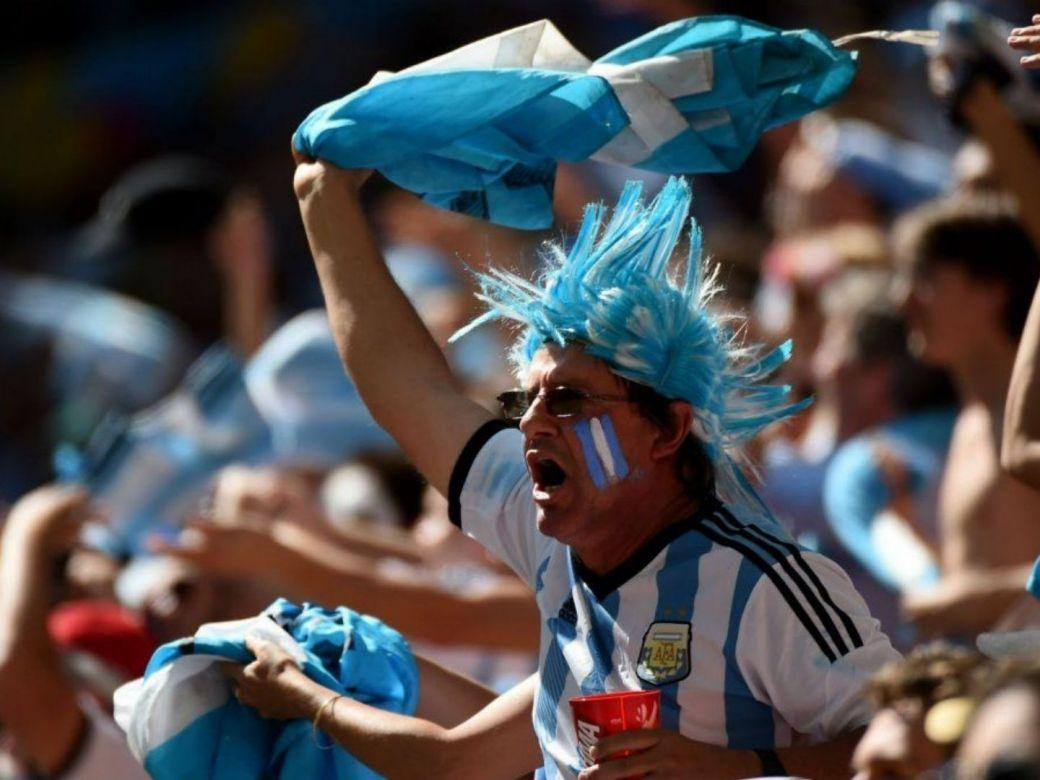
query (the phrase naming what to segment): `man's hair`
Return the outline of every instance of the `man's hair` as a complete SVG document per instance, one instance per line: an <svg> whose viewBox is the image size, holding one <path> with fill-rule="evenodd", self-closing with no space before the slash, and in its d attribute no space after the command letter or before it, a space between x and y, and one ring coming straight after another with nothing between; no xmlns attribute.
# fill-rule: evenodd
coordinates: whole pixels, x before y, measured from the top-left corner
<svg viewBox="0 0 1040 780"><path fill-rule="evenodd" d="M889 393L894 406L903 413L956 403L957 395L949 376L945 370L925 364L913 355L909 349L907 328L904 317L889 304L880 302L868 306L855 314L853 321L851 347L854 359L861 363L886 363L890 366L891 380Z"/></svg>
<svg viewBox="0 0 1040 780"><path fill-rule="evenodd" d="M588 205L579 234L568 249L552 244L547 247L542 278L531 281L494 267L477 277L480 295L490 310L452 337L452 341L482 323L496 319L510 320L521 327L511 355L521 374L537 350L546 344L581 343L586 353L605 362L616 376L647 387L665 398L689 402L693 412L691 430L713 466L719 497L726 501L762 506L741 467L746 463L743 446L768 425L804 409L808 402L791 402L789 386L769 384L768 379L791 354L790 342L768 352L744 342L740 319L713 311L711 301L719 291L714 270L702 263L700 230L687 219L691 193L684 179L671 178L649 205L643 202L641 183L628 182L609 220L603 205ZM684 257L674 251L689 224L689 250Z"/></svg>
<svg viewBox="0 0 1040 780"><path fill-rule="evenodd" d="M876 709L883 709L901 701L915 699L921 701L925 709L942 700L974 693L989 670L989 659L975 650L954 646L944 642L935 642L915 648L902 659L884 666L868 684L866 695Z"/></svg>
<svg viewBox="0 0 1040 780"><path fill-rule="evenodd" d="M916 273L938 265L953 265L964 269L970 276L981 281L1001 283L1008 293L1003 316L1004 329L1016 341L1021 334L1040 273L1040 256L1017 216L1016 209L1006 197L973 195L944 198L924 205L906 215L898 224L895 233L897 254Z"/></svg>
<svg viewBox="0 0 1040 780"><path fill-rule="evenodd" d="M676 475L689 496L698 500L715 497L716 492L714 464L695 434L688 433L676 454ZM628 380L623 380L627 387L628 395L642 416L662 429L667 429L672 423L670 408L672 401L658 393L651 388Z"/></svg>

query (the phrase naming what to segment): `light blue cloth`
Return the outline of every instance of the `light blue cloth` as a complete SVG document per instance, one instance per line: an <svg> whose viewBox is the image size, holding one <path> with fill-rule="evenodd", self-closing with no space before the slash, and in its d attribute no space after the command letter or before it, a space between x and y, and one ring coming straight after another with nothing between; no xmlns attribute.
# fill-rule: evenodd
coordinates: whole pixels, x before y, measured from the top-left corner
<svg viewBox="0 0 1040 780"><path fill-rule="evenodd" d="M341 748L322 750L314 740L311 724L304 720L280 721L264 719L230 695L226 678L210 671L179 679L170 667L204 655L246 664L254 658L244 643L258 622L275 621L302 649L301 668L312 679L331 690L380 709L406 715L414 714L418 699L419 677L413 655L404 637L378 620L341 607L331 611L308 603L301 607L280 598L258 619L227 624L213 624L209 633L204 626L195 636L159 647L150 661L143 680L116 694L117 718L128 734L132 750L144 752L144 766L154 780L244 780L248 778L367 780L380 776ZM173 718L188 724L173 734L164 734Z"/></svg>
<svg viewBox="0 0 1040 780"><path fill-rule="evenodd" d="M159 404L130 418L118 418L98 433L84 453L67 446L56 455L56 466L63 480L85 482L110 511L107 524L88 528L88 543L117 555L147 552L146 539L153 533L173 534L196 509L216 472L232 463L330 468L363 452L394 449L393 440L374 422L344 369L323 310L315 310L297 316L275 332L245 364L224 346L213 347L195 362L181 388Z"/></svg>
<svg viewBox="0 0 1040 780"><path fill-rule="evenodd" d="M823 498L827 519L835 535L849 552L879 581L891 589L900 590L906 585L897 550L879 550L871 532L874 521L892 500L889 487L878 463L875 448L880 445L890 449L902 462L908 473L909 488L925 522L934 521L937 492L956 414L952 409L936 409L909 414L852 438L840 447L829 464L823 487ZM935 566L919 573L912 586L925 588L939 579L939 569Z"/></svg>
<svg viewBox="0 0 1040 780"><path fill-rule="evenodd" d="M552 223L552 191L557 161L579 161L595 156L662 173L704 173L730 171L740 166L764 131L800 117L832 102L846 90L856 72L855 54L837 50L824 36L812 30L784 31L734 16L707 16L677 21L659 28L589 63L552 28L552 53L528 58L534 67L499 67L529 60L514 57L513 45L470 57L461 49L450 63L453 70L438 70L438 61L384 78L313 111L296 130L293 143L298 150L346 168L375 168L392 181L440 207L520 228L545 228ZM661 133L662 119L681 122L674 135ZM647 153L631 157L642 142Z"/></svg>
<svg viewBox="0 0 1040 780"><path fill-rule="evenodd" d="M1027 584L1027 589L1036 599L1040 600L1040 557L1038 557L1034 563L1034 566Z"/></svg>

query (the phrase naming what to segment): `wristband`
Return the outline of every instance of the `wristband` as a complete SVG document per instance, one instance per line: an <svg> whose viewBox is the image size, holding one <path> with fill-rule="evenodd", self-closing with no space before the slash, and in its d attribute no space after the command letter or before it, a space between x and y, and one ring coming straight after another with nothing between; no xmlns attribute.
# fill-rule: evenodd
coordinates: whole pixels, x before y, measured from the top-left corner
<svg viewBox="0 0 1040 780"><path fill-rule="evenodd" d="M758 758L761 765L761 774L765 777L787 777L788 773L780 760L778 753L772 749L754 749L753 751Z"/></svg>

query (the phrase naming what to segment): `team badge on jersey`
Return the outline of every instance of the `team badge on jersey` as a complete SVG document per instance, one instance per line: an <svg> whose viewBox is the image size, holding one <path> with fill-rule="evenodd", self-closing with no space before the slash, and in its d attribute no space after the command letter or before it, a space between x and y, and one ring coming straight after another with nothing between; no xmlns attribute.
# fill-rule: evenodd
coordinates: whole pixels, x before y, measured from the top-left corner
<svg viewBox="0 0 1040 780"><path fill-rule="evenodd" d="M636 675L642 680L654 685L663 685L684 679L690 673L690 650L691 628L690 623L678 622L655 622L650 625L644 636L640 651Z"/></svg>

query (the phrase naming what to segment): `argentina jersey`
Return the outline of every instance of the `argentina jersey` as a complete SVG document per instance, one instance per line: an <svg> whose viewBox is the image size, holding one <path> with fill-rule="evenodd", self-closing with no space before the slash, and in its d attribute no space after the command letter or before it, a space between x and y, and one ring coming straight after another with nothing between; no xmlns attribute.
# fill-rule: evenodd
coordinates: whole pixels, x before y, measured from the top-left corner
<svg viewBox="0 0 1040 780"><path fill-rule="evenodd" d="M542 617L539 680L532 721L544 756L543 776L574 778L582 767L569 701L572 697L608 691L660 689L662 726L694 740L735 748L779 748L825 741L869 721L870 712L860 693L876 670L899 657L842 570L823 556L799 549L770 518L738 515L717 501L708 502L693 516L664 530L618 568L603 577L586 568L570 548L537 532L531 480L522 457L522 434L491 422L479 430L464 449L450 481L450 511L453 521L514 569L534 590Z"/></svg>

